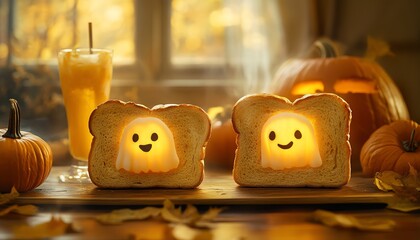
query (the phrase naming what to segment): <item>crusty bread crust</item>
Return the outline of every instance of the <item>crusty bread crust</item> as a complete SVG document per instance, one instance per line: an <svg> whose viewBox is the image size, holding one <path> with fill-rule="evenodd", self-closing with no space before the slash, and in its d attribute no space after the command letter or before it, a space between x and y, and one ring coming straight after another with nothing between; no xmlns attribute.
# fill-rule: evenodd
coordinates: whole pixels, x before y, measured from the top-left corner
<svg viewBox="0 0 420 240"><path fill-rule="evenodd" d="M351 147L349 142L350 132L351 110L348 104L341 98L334 94L322 93L304 96L293 103L286 98L270 94L256 94L243 97L234 105L232 116L233 127L238 134L237 141L237 148L234 163L233 176L235 181L241 186L262 187L339 187L344 185L349 181L351 169L350 165ZM313 120L315 135L323 164L319 167L314 168L306 167L277 170L261 167L261 150L260 133L265 122L274 114L287 111L301 114Z"/></svg>
<svg viewBox="0 0 420 240"><path fill-rule="evenodd" d="M205 111L198 107L193 105L185 104L158 105L151 109L139 104L130 102L126 103L118 100L109 100L96 108L92 113L90 117L89 126L93 139L89 156L88 169L92 182L99 187L108 188L147 188L152 187L175 188L195 188L202 182L204 174L204 163L205 147L210 136L211 123L209 118ZM176 152L179 158L179 164L177 168L165 173L131 173L122 169L117 171L115 164L117 159L122 133L125 126L137 117L156 117L163 121L168 127L172 133L174 138Z"/></svg>

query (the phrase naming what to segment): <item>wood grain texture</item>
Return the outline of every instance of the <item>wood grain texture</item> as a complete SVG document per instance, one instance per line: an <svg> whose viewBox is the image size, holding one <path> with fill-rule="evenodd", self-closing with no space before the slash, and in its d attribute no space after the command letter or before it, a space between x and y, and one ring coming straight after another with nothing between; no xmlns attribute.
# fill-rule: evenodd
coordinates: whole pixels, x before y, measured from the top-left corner
<svg viewBox="0 0 420 240"><path fill-rule="evenodd" d="M101 189L90 183L86 184L62 183L58 183L58 175L67 169L60 167L54 167L47 181L33 191L21 194L17 199L17 203L22 204L51 204L74 205L161 205L165 199L169 199L178 204L215 205L249 205L272 204L278 205L289 204L347 204L370 203L384 203L393 196L391 193L382 192L374 187L372 178L353 177L349 183L341 188L251 188L239 187L233 180L232 176L226 173L222 173L207 171L203 182L197 189L163 189L159 188L147 189Z"/></svg>

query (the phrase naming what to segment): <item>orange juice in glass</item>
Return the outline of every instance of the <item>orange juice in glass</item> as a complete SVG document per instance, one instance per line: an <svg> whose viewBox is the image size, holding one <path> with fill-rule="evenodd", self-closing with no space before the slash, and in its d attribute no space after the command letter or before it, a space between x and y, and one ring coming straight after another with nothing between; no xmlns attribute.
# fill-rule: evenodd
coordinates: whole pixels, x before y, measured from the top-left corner
<svg viewBox="0 0 420 240"><path fill-rule="evenodd" d="M108 100L110 92L110 85L112 77L112 50L102 49L65 49L60 51L58 55L59 71L61 86L66 112L68 124L68 131L70 152L73 158L87 162L91 144L92 137L89 131L88 123L91 112L100 104Z"/></svg>

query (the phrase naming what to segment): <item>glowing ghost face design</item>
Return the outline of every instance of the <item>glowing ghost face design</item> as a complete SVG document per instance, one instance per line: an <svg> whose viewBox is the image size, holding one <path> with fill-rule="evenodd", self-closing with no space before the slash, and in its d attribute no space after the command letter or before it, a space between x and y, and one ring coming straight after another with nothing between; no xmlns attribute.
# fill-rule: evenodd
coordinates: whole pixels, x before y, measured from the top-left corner
<svg viewBox="0 0 420 240"><path fill-rule="evenodd" d="M176 151L172 133L164 122L157 118L151 117L147 117L145 118L138 118L129 123L124 129L121 138L116 165L117 170L124 169L127 171L135 173L160 172L167 172L178 167L179 161Z"/></svg>
<svg viewBox="0 0 420 240"><path fill-rule="evenodd" d="M264 125L261 134L261 163L263 168L271 168L275 170L282 170L286 168L305 167L305 166L318 167L322 165L322 161L320 156L317 142L315 136L313 125L307 118L299 114L288 112L284 112L270 117Z"/></svg>

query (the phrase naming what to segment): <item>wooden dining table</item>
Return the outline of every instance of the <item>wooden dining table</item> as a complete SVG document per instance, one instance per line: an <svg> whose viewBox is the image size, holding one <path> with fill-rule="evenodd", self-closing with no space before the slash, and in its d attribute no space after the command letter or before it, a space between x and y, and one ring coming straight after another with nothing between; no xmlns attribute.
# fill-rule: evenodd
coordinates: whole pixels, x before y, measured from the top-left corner
<svg viewBox="0 0 420 240"><path fill-rule="evenodd" d="M62 219L65 223L71 223L72 230L54 237L58 239L404 239L420 239L420 212L407 213L388 209L387 204L394 197L392 192L384 192L377 189L372 178L365 178L355 173L348 184L340 188L248 188L238 186L233 180L230 171L222 170L215 168L207 169L203 183L197 189L164 189L160 188L144 189L101 189L91 183L61 183L58 177L67 167L53 167L50 175L44 183L32 191L21 194L11 202L18 205L32 204L39 208L38 213L32 216L24 216L13 213L0 217L0 239L14 239L16 227L23 224L34 225L48 221L53 217ZM201 214L211 208L222 208L221 213L213 219L210 228L191 228L167 222L157 218L129 221L114 225L108 225L98 222L96 217L118 209L139 209L151 206L160 207L167 198L177 206L184 207L188 204L193 204ZM360 219L388 219L395 222L395 227L386 231L365 231L352 228L328 226L314 220L314 212L319 209L326 210L336 214L342 214Z"/></svg>

